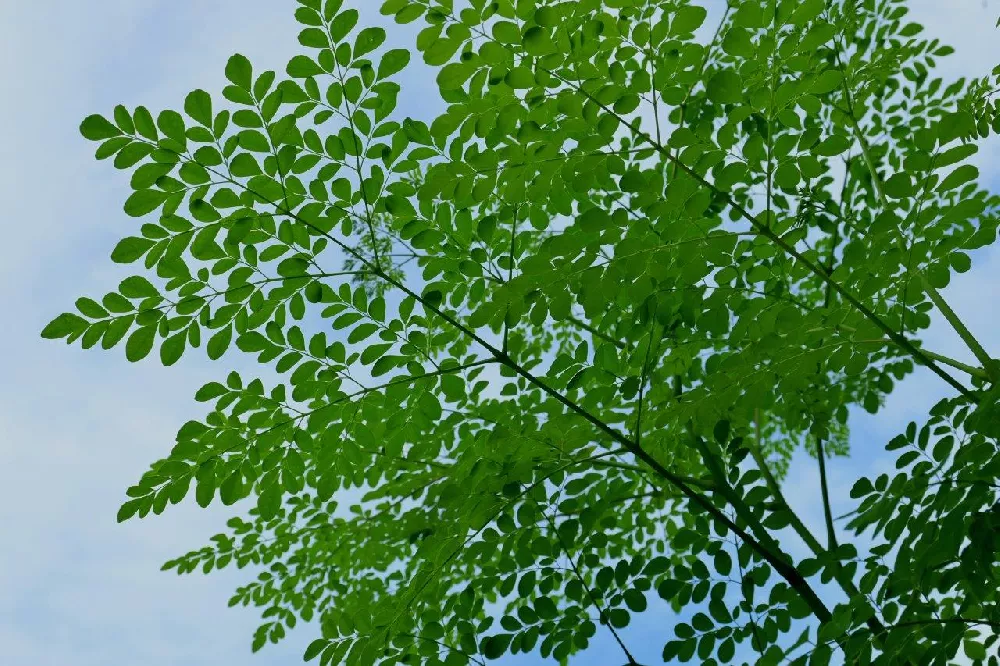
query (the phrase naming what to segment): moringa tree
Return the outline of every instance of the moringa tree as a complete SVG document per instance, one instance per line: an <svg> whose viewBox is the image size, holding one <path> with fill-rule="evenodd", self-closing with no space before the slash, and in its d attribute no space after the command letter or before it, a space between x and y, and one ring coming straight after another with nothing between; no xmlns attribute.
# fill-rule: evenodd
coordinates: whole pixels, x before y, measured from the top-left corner
<svg viewBox="0 0 1000 666"><path fill-rule="evenodd" d="M646 657L620 631L645 611L676 621L656 649L665 660L729 663L740 653L761 664L928 664L995 653L998 606L1000 368L938 292L972 263L968 252L996 242L1000 200L976 184L975 141L1000 129L994 94L1000 73L945 86L932 69L952 48L923 38L900 0L730 0L709 42L694 39L708 12L687 0L386 0L380 10L400 23L425 21L415 46L433 69L446 111L428 123L395 112L400 75L411 57L339 0L298 0L302 47L281 78L235 54L226 65L225 108L202 89L189 93L180 112L121 107L84 119L80 132L120 169L134 169L125 211L142 225L114 248L112 260L146 267L100 300L82 298L41 335L108 349L124 341L126 358L139 362L157 347L164 366L203 343L212 360L234 345L273 369L274 384L232 373L195 395L211 411L181 426L174 448L129 489L118 520L160 512L192 490L200 506L255 496L257 506L206 547L168 562L178 573L252 564L263 571L231 600L264 609L255 650L304 620L322 628L304 656L324 664L462 664L535 651L564 663L605 631L629 664ZM885 395L918 364L933 373L952 394L889 443L899 473L857 480L849 523L835 523L824 471L828 456L847 453L847 417L854 405L876 414ZM826 533L812 534L782 495L782 480L791 451L804 445L818 460ZM927 349L919 339L935 310L952 325L978 361L971 366Z"/></svg>

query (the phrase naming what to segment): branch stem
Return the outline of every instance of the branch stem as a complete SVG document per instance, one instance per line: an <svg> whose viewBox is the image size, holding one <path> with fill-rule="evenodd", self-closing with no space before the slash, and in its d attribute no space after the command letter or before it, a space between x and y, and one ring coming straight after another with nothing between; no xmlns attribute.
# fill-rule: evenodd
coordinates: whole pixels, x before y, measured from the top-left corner
<svg viewBox="0 0 1000 666"><path fill-rule="evenodd" d="M983 367L992 382L1000 381L1000 373L997 369L996 364L977 339L965 325L936 288L931 284L923 271L919 271L920 282L924 291ZM883 209L888 210L890 206L881 177L876 167L867 138L862 131L856 115L855 110L843 65L838 55L837 60L842 76L842 88L847 106L846 116L860 147L864 161L871 176L873 185ZM897 239L901 250L905 250L901 229Z"/></svg>

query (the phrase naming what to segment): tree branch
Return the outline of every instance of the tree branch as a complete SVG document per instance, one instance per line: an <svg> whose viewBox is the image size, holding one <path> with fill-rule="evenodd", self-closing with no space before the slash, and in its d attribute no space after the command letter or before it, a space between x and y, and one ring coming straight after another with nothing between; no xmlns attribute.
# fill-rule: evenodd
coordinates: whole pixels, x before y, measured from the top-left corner
<svg viewBox="0 0 1000 666"><path fill-rule="evenodd" d="M992 382L1000 379L994 361L933 285L931 285L924 272L920 270L919 274L921 285L931 300L984 368ZM860 146L863 158L870 174L877 196L884 209L888 210L890 206L884 190L884 185L874 163L867 138L861 130L856 114L847 80L846 72L838 53L836 57L842 77L841 84L847 106L846 116ZM902 241L902 233L900 229L897 240L901 250L905 250Z"/></svg>

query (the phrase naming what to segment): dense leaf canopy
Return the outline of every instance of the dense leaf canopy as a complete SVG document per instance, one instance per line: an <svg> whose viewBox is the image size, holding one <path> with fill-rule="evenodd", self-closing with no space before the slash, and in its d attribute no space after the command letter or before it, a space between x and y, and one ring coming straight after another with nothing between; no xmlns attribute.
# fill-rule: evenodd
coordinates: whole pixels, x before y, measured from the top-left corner
<svg viewBox="0 0 1000 666"><path fill-rule="evenodd" d="M1000 199L977 185L976 141L1000 130L995 94L1000 73L944 85L932 68L953 49L922 36L900 0L730 0L715 30L704 7L682 0L385 0L381 12L401 24L423 21L414 50L433 69L446 110L428 123L395 109L411 54L338 0L298 0L301 51L282 74L259 72L240 54L229 59L222 99L195 89L179 111L116 107L110 117L88 116L80 129L117 168L133 170L125 213L142 221L112 250L112 261L145 267L100 300L83 298L44 328L43 336L109 349L121 343L130 362L157 352L164 366L203 345L213 361L234 346L267 366L268 381L232 374L197 391L208 413L181 426L174 447L129 490L118 520L160 512L192 491L200 506L255 497L257 506L207 546L166 563L181 573L250 564L261 570L231 601L263 609L253 649L281 639L298 622L315 622L322 632L304 655L323 664L463 664L534 651L564 663L602 632L621 646L622 662L637 663L620 630L662 598L687 620L665 613L662 659L724 664L754 653L755 663L943 664L960 652L994 664L998 610L1000 368L937 291L971 266L970 252L996 242ZM824 461L848 453L848 410L877 412L897 382L920 365L932 372L951 395L888 444L899 473L856 481L851 521L837 526L830 512ZM781 484L791 453L803 446L818 459L827 533L815 537L784 500ZM978 362L967 365L924 347L920 338L935 311L952 325ZM793 558L782 532L797 534L810 556Z"/></svg>

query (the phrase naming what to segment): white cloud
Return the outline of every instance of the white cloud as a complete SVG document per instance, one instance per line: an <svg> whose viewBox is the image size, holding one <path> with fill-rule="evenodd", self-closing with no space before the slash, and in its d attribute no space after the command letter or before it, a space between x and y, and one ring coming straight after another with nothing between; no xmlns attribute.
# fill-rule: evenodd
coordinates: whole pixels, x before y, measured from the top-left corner
<svg viewBox="0 0 1000 666"><path fill-rule="evenodd" d="M6 351L2 366L5 381L0 388L0 523L4 528L4 547L0 553L0 664L217 664L247 657L257 614L252 610L228 610L226 602L246 571L180 578L157 570L164 560L203 545L234 510L181 505L161 516L119 526L114 518L125 491L153 461L170 450L178 426L198 412L191 398L198 385L227 373L229 365L190 358L167 370L154 359L130 366L121 352L83 351L37 338L42 326L81 295L99 295L111 290L122 276L136 272L112 266L107 258L115 241L137 225L120 211L128 192L126 176L92 158L94 146L78 135L79 122L87 113L109 113L115 103L176 108L193 87L221 91L225 59L238 49L261 65L280 68L297 47L291 3L101 1L99 12L91 5L60 0L47 3L4 3L0 9L0 77L5 81L5 102L0 112L5 148L0 174L4 211L4 242L0 247L0 299L5 305L0 341ZM253 660L259 664L298 662L306 636L301 633Z"/></svg>

